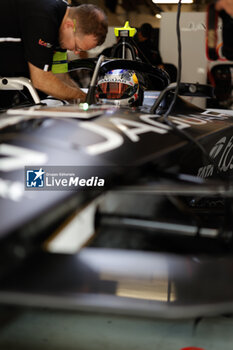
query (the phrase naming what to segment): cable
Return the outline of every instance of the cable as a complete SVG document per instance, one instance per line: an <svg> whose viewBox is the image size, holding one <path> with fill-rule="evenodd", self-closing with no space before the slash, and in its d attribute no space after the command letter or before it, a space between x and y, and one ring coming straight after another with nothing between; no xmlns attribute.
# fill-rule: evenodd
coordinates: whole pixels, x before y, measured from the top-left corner
<svg viewBox="0 0 233 350"><path fill-rule="evenodd" d="M182 52L181 42L180 31L180 21L181 5L181 1L183 0L179 0L177 10L177 16L176 27L178 46L178 65L177 76L176 87L172 102L171 103L168 109L164 115L163 116L163 120L169 125L179 130L168 118L168 116L172 110L177 98L179 90L181 78L182 62L181 54Z"/></svg>
<svg viewBox="0 0 233 350"><path fill-rule="evenodd" d="M178 46L178 64L177 77L176 86L173 98L168 109L162 117L164 122L168 125L179 135L180 135L185 138L189 141L197 146L201 151L206 160L216 168L217 173L220 178L221 179L225 178L223 175L218 172L218 165L215 160L210 157L206 150L200 142L194 138L189 134L182 129L180 129L168 118L173 108L178 96L180 85L181 80L182 58L181 56L182 52L181 40L180 31L180 17L182 0L179 0L178 4L177 13L177 18L176 27Z"/></svg>

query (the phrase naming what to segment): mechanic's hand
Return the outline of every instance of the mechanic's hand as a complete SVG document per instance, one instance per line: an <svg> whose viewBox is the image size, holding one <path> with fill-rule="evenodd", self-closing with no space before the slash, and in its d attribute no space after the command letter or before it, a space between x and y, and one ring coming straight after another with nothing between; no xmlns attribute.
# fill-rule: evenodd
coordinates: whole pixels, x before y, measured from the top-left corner
<svg viewBox="0 0 233 350"><path fill-rule="evenodd" d="M215 9L218 11L224 10L231 16L233 16L233 0L218 0L215 5Z"/></svg>
<svg viewBox="0 0 233 350"><path fill-rule="evenodd" d="M85 94L82 90L78 89L77 97L72 99L70 99L67 101L71 104L77 104L84 103L86 100L86 92Z"/></svg>
<svg viewBox="0 0 233 350"><path fill-rule="evenodd" d="M83 103L87 100L86 99L87 94L85 93L80 89L78 100L79 98L80 102L78 103Z"/></svg>

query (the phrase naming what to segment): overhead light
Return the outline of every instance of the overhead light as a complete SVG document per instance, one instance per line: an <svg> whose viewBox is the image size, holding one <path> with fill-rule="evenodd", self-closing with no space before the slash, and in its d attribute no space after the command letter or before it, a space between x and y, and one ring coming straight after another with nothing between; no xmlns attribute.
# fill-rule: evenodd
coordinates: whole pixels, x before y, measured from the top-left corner
<svg viewBox="0 0 233 350"><path fill-rule="evenodd" d="M176 0L152 0L153 3L158 4L176 4L180 1ZM181 0L182 4L189 4L193 3L193 0Z"/></svg>
<svg viewBox="0 0 233 350"><path fill-rule="evenodd" d="M154 16L158 19L161 19L162 17L162 15L158 13Z"/></svg>

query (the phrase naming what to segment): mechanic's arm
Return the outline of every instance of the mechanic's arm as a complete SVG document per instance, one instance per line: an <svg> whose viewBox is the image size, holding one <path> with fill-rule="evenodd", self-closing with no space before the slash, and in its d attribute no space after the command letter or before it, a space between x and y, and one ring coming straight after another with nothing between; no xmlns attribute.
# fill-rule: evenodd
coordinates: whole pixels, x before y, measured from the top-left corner
<svg viewBox="0 0 233 350"><path fill-rule="evenodd" d="M72 87L80 89L79 88L79 87L77 83L69 76L69 73L55 73L55 76L60 80L68 85Z"/></svg>
<svg viewBox="0 0 233 350"><path fill-rule="evenodd" d="M70 100L75 100L80 99L80 102L85 102L86 94L82 90L77 87L73 87L63 82L58 78L50 71L46 72L38 68L29 62L28 64L29 66L30 76L33 86L37 89L47 94L59 99Z"/></svg>

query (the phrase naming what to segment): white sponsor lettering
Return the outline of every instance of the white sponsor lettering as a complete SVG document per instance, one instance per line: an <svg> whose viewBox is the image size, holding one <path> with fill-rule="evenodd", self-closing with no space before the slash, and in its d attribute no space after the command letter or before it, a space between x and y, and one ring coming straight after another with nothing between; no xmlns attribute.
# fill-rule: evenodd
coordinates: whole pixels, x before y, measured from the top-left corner
<svg viewBox="0 0 233 350"><path fill-rule="evenodd" d="M96 124L92 123L86 123L82 122L81 124L80 122L80 126L101 136L105 138L106 139L102 142L97 143L86 147L85 149L87 153L91 155L95 155L107 152L111 150L115 149L119 147L123 144L123 140L124 141L122 136L113 131Z"/></svg>
<svg viewBox="0 0 233 350"><path fill-rule="evenodd" d="M155 115L140 115L139 117L142 122L120 118L113 117L108 119L112 123L133 142L137 142L140 140L139 135L151 132L159 134L164 134L168 133L172 128L164 123L153 120L155 117ZM115 149L119 147L123 144L124 140L122 136L116 132L102 126L91 123L80 123L79 125L84 128L89 130L105 138L105 140L101 142L88 146L85 149L88 154L95 155L104 153ZM190 127L189 123L194 124L194 118L188 123L183 122L177 117L170 117L173 123L177 124L179 129L189 128ZM201 124L198 120L196 124Z"/></svg>
<svg viewBox="0 0 233 350"><path fill-rule="evenodd" d="M132 120L123 119L119 118L111 118L111 122L120 130L133 142L138 142L140 139L138 135L150 132L158 133L162 134L166 133L166 131L160 128L155 127L150 125L138 122L136 122Z"/></svg>
<svg viewBox="0 0 233 350"><path fill-rule="evenodd" d="M179 117L173 117L169 118L171 119L173 123L177 124L179 129L184 129L190 127L190 125L181 120Z"/></svg>
<svg viewBox="0 0 233 350"><path fill-rule="evenodd" d="M2 198L9 199L13 201L18 201L23 197L24 191L24 187L22 183L18 182L14 182L0 178L0 197Z"/></svg>
<svg viewBox="0 0 233 350"><path fill-rule="evenodd" d="M202 167L198 169L198 175L196 176L200 177L205 178L209 177L213 175L214 166L212 165L208 165L203 167Z"/></svg>
<svg viewBox="0 0 233 350"><path fill-rule="evenodd" d="M5 128L5 127L19 123L19 122L25 118L18 116L14 117L8 117L8 118L0 120L0 129ZM1 82L0 85L1 87Z"/></svg>
<svg viewBox="0 0 233 350"><path fill-rule="evenodd" d="M143 121L154 126L155 127L157 127L158 133L163 134L167 133L168 132L166 131L171 129L167 124L161 123L155 120L154 121L155 115L147 114L143 114L145 115L140 115L139 119L140 118Z"/></svg>
<svg viewBox="0 0 233 350"><path fill-rule="evenodd" d="M211 150L209 154L212 159L216 159L217 156L220 155L220 158L217 164L218 170L221 172L226 172L229 170L233 169L233 139L233 135L229 140L227 144L226 143L226 137L221 138L214 146ZM215 164L210 164L205 166L198 169L198 173L197 176L204 178L205 178L209 177L213 175L214 167Z"/></svg>
<svg viewBox="0 0 233 350"><path fill-rule="evenodd" d="M207 120L203 119L204 118L200 116L200 117L191 114L187 116L188 115L179 114L179 118L180 117L184 118L184 122L191 125L203 125L207 123Z"/></svg>
<svg viewBox="0 0 233 350"><path fill-rule="evenodd" d="M219 154L223 147L226 141L226 137L224 137L220 139L211 150L209 154L212 159L216 158L218 154Z"/></svg>
<svg viewBox="0 0 233 350"><path fill-rule="evenodd" d="M232 136L229 141L224 150L219 162L219 164L218 166L220 171L226 172L228 169L232 169L233 167L232 161L233 159L232 150L233 146L232 139L233 141L233 136Z"/></svg>
<svg viewBox="0 0 233 350"><path fill-rule="evenodd" d="M201 115L202 115L206 118L204 119L208 121L217 120L225 120L229 119L229 117L221 113L205 110L207 111L202 112Z"/></svg>
<svg viewBox="0 0 233 350"><path fill-rule="evenodd" d="M0 159L0 171L5 171L5 172L23 168L27 165L31 165L44 164L47 162L47 158L46 154L40 152L17 146L8 144L1 144L0 147L0 156L5 156L1 158Z"/></svg>

